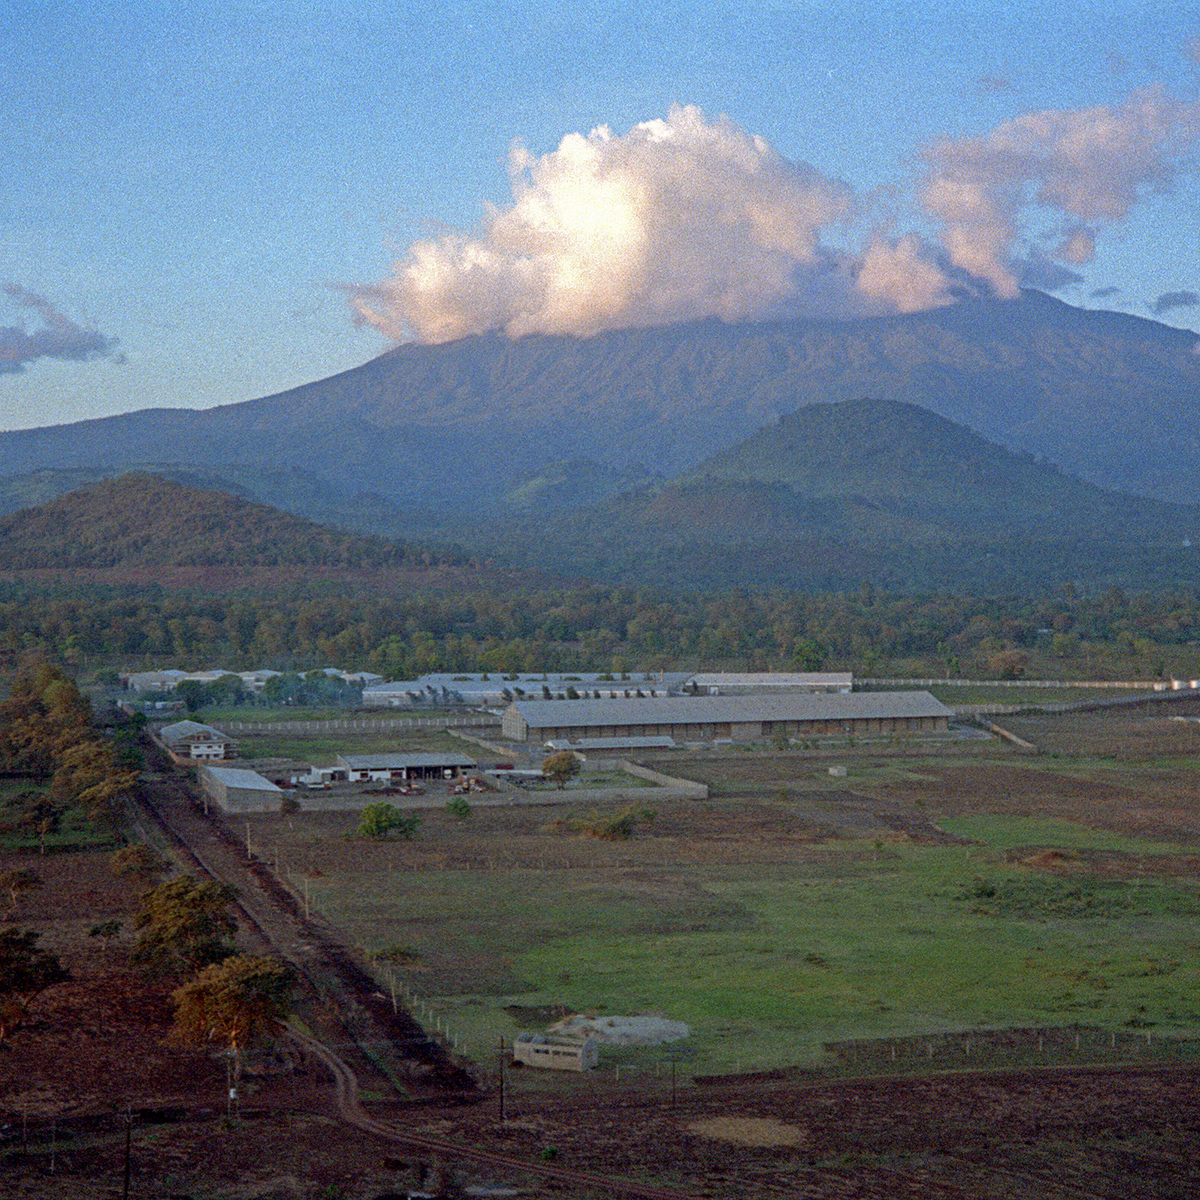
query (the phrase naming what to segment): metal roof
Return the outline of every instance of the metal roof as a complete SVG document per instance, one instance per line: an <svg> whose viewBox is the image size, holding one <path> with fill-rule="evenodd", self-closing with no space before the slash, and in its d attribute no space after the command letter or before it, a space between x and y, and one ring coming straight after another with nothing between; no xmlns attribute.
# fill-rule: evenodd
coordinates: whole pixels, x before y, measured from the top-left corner
<svg viewBox="0 0 1200 1200"><path fill-rule="evenodd" d="M460 752L449 751L444 753L426 752L366 754L340 754L337 760L351 770L393 770L414 767L444 767L448 766L475 767L477 761Z"/></svg>
<svg viewBox="0 0 1200 1200"><path fill-rule="evenodd" d="M853 683L853 672L752 672L748 673L715 672L711 673L697 673L691 676L689 682L694 683L699 687L814 688L850 688Z"/></svg>
<svg viewBox="0 0 1200 1200"><path fill-rule="evenodd" d="M282 789L255 771L245 768L224 767L205 765L200 770L210 773L216 780L229 787L280 793Z"/></svg>
<svg viewBox="0 0 1200 1200"><path fill-rule="evenodd" d="M220 731L211 726L187 719L162 727L159 732L160 738L167 742L174 742L203 735L207 735L214 739L228 743L232 740Z"/></svg>
<svg viewBox="0 0 1200 1200"><path fill-rule="evenodd" d="M887 718L953 717L953 711L925 691L863 693L809 693L643 698L517 701L510 705L532 729L596 726L623 726L657 724L705 724L730 722L836 720Z"/></svg>

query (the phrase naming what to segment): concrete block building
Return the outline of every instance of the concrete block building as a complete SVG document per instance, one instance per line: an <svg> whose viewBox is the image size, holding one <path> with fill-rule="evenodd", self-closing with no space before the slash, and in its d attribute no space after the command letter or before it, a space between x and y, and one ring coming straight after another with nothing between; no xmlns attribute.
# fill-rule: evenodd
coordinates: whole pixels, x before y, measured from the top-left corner
<svg viewBox="0 0 1200 1200"><path fill-rule="evenodd" d="M225 812L236 813L276 812L280 809L283 793L282 789L251 769L204 765L199 768L198 779L205 798Z"/></svg>

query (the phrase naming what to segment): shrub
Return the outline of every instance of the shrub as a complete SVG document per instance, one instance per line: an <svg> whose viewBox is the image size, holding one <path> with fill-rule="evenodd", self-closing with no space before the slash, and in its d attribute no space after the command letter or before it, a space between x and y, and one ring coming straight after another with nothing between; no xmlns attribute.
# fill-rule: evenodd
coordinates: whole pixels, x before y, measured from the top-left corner
<svg viewBox="0 0 1200 1200"><path fill-rule="evenodd" d="M627 807L614 814L601 814L594 811L586 817L577 819L571 823L582 836L614 841L621 840L628 840L632 835L638 816L632 807Z"/></svg>
<svg viewBox="0 0 1200 1200"><path fill-rule="evenodd" d="M405 816L395 806L385 802L368 805L363 811L358 829L360 835L375 838L385 838L393 834L404 840L413 840L422 820L415 816Z"/></svg>

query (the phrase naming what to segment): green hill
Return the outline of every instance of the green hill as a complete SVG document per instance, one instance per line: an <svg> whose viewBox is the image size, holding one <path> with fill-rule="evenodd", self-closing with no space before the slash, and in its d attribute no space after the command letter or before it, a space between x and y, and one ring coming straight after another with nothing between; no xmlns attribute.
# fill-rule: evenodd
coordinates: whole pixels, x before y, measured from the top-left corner
<svg viewBox="0 0 1200 1200"><path fill-rule="evenodd" d="M1061 586L1151 588L1195 587L1200 580L1200 509L1111 492L1063 473L1056 466L1002 448L960 425L909 403L867 399L805 406L668 483L634 490L577 512L463 532L468 543L508 552L523 566L633 583L653 581L689 589L737 586L845 589L866 581L897 590L948 588L998 592Z"/></svg>
<svg viewBox="0 0 1200 1200"><path fill-rule="evenodd" d="M131 473L55 497L41 505L0 516L0 569L11 571L55 569L89 571L112 569L224 568L237 571L302 567L365 571L461 564L462 556L448 552L432 555L428 548L349 534L222 492L198 488L152 474Z"/></svg>
<svg viewBox="0 0 1200 1200"><path fill-rule="evenodd" d="M810 406L786 415L733 448L719 453L666 487L648 504L642 520L706 507L719 523L740 507L747 518L736 523L742 536L782 528L794 533L839 530L884 538L998 537L1058 541L1084 537L1120 542L1179 542L1200 535L1200 509L1108 491L1059 471L1054 465L1002 448L968 429L915 405L885 400L865 399Z"/></svg>

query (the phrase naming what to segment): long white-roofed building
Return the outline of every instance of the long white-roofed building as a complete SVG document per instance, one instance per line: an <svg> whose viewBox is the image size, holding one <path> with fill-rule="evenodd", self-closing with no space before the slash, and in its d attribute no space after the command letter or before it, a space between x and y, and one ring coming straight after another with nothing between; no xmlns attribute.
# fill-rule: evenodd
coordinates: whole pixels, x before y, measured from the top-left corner
<svg viewBox="0 0 1200 1200"><path fill-rule="evenodd" d="M853 689L853 672L702 672L690 676L684 689L696 694L726 695L792 690L801 691L850 693Z"/></svg>
<svg viewBox="0 0 1200 1200"><path fill-rule="evenodd" d="M502 717L503 736L521 742L570 741L599 738L670 737L678 741L757 740L778 735L799 736L930 733L947 730L953 711L925 691L865 693L809 693L663 697L649 698L518 701L508 706Z"/></svg>

